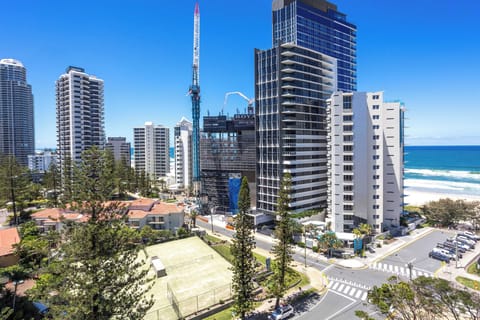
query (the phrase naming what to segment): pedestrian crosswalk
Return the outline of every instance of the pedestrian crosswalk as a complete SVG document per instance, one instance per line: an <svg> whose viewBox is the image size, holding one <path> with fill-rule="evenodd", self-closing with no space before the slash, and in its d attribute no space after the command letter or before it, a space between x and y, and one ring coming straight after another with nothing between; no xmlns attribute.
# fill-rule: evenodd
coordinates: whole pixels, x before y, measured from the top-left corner
<svg viewBox="0 0 480 320"><path fill-rule="evenodd" d="M330 277L327 277L329 281L327 287L329 290L333 291L342 295L348 296L356 300L364 301L367 299L368 291L371 287L352 281Z"/></svg>
<svg viewBox="0 0 480 320"><path fill-rule="evenodd" d="M410 271L408 267L406 267L395 265L380 262L376 262L369 266L369 268L374 270L381 271L394 274L401 276L410 277ZM411 277L412 275L412 279L419 277L419 276L432 277L432 273L423 270L419 270L414 268L413 267Z"/></svg>

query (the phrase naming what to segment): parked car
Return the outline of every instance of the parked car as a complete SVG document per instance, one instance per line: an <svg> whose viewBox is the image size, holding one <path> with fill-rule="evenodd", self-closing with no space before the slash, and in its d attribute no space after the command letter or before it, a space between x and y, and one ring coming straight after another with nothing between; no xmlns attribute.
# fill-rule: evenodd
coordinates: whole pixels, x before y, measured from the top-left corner
<svg viewBox="0 0 480 320"><path fill-rule="evenodd" d="M292 306L290 305L283 305L274 310L268 317L269 320L280 320L285 319L293 315L294 314L294 310Z"/></svg>
<svg viewBox="0 0 480 320"><path fill-rule="evenodd" d="M450 243L455 246L455 245L462 248L466 250L471 250L471 246L466 243L459 241L455 239L447 239L446 242L449 243Z"/></svg>
<svg viewBox="0 0 480 320"><path fill-rule="evenodd" d="M456 250L454 247L450 247L440 243L438 245L437 243L437 248L439 248L445 250L451 254L459 256L457 257L462 259L463 255L459 249L457 253Z"/></svg>
<svg viewBox="0 0 480 320"><path fill-rule="evenodd" d="M463 253L464 253L468 250L463 247L459 246L457 246L451 242L446 242L442 243L444 244L440 243L437 245L441 245L452 250L458 250L458 252Z"/></svg>
<svg viewBox="0 0 480 320"><path fill-rule="evenodd" d="M465 238L467 237L460 236L458 236L457 235L456 240L466 244L468 245L473 249L475 246L475 241Z"/></svg>
<svg viewBox="0 0 480 320"><path fill-rule="evenodd" d="M437 247L432 249L432 252L439 253L449 257L451 259L456 259L456 257L455 253L452 253L445 249L439 248Z"/></svg>
<svg viewBox="0 0 480 320"><path fill-rule="evenodd" d="M480 240L480 236L477 235L469 231L465 231L459 234L464 235L468 237L473 240L477 241Z"/></svg>
<svg viewBox="0 0 480 320"><path fill-rule="evenodd" d="M441 253L432 251L428 253L430 258L435 258L435 259L449 263L451 258Z"/></svg>

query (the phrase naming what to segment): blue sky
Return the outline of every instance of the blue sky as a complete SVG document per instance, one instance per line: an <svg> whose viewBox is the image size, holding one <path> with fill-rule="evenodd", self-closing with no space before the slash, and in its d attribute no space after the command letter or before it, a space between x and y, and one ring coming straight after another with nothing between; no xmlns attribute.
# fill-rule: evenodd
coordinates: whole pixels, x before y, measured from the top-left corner
<svg viewBox="0 0 480 320"><path fill-rule="evenodd" d="M24 62L35 98L36 148L55 147L55 81L69 65L79 66L105 80L105 119L107 136L126 136L131 142L133 129L147 121L172 127L184 116L191 119L191 106L187 92L191 77L194 0L161 1L157 0L91 0L73 1L3 0L0 27L2 34L0 42L0 58L14 58ZM478 1L407 0L403 1L368 0L357 1L337 0L339 11L346 13L349 21L358 26L358 91L385 91L387 100L402 100L407 108L407 143L411 145L447 145L480 144L480 100L477 94L480 87L480 20L478 16L480 5ZM271 45L271 0L226 1L222 0L200 0L201 22L200 78L202 93L202 114L217 114L222 109L225 92L240 91L250 97L254 96L253 48L268 49ZM231 96L225 112L233 114L236 109L244 110L247 102L236 96Z"/></svg>

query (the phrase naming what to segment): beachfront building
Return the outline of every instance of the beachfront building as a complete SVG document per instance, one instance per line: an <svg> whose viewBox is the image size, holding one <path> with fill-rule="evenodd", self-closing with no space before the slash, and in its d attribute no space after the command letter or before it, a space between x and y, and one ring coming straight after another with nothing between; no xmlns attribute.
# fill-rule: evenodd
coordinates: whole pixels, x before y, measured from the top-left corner
<svg viewBox="0 0 480 320"><path fill-rule="evenodd" d="M26 166L28 162L27 159L28 155L34 154L35 149L34 142L34 105L31 85L27 83L26 74L26 69L20 61L13 59L0 59L0 154L14 156L19 164Z"/></svg>
<svg viewBox="0 0 480 320"><path fill-rule="evenodd" d="M273 0L272 5L272 50L255 50L255 85L257 164L256 172L257 186L257 197L256 208L258 213L274 215L276 211L280 181L285 173L290 173L292 177L291 212L298 212L324 209L327 204L327 180L326 101L335 90L347 92L356 90L356 26L348 22L345 14L338 11L336 5L324 0Z"/></svg>
<svg viewBox="0 0 480 320"><path fill-rule="evenodd" d="M177 188L188 190L192 184L192 122L183 117L174 128L174 154L174 159L175 181Z"/></svg>
<svg viewBox="0 0 480 320"><path fill-rule="evenodd" d="M325 208L327 197L327 153L325 119L325 102L336 89L336 59L315 51L288 42L268 50L255 52L255 81L257 166L256 171L257 187L257 212L275 216L281 180L285 173L290 173L292 177L292 189L290 207L292 213L315 209Z"/></svg>
<svg viewBox="0 0 480 320"><path fill-rule="evenodd" d="M121 161L126 164L127 167L130 167L131 163L131 146L130 142L127 142L125 137L107 137L106 150L110 150L114 156L114 160L117 162Z"/></svg>
<svg viewBox="0 0 480 320"><path fill-rule="evenodd" d="M90 149L93 145L103 149L105 144L104 115L104 81L92 75L87 74L83 68L70 66L66 69L66 73L61 75L56 82L56 118L57 140L57 150L59 163L59 167L63 169L63 163L75 162L79 162L84 151Z"/></svg>
<svg viewBox="0 0 480 320"><path fill-rule="evenodd" d="M403 191L404 105L399 102L385 102L383 98L383 92L365 93L361 92L349 93L335 92L327 102L328 158L329 173L328 178L328 217L332 222L332 229L336 232L350 232L361 223L366 223L372 225L375 232L379 232L399 226L401 214L403 210Z"/></svg>
<svg viewBox="0 0 480 320"><path fill-rule="evenodd" d="M167 176L170 171L170 163L169 148L170 144L169 135L169 128L161 125L155 125L151 122L146 122L144 127L140 127L134 128L134 157L135 169L139 172L143 171L155 179Z"/></svg>

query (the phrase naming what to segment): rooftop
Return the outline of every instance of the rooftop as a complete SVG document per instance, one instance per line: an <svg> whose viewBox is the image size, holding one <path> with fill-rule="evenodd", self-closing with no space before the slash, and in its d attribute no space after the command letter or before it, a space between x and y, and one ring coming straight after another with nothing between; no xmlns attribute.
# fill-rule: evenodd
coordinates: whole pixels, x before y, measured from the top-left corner
<svg viewBox="0 0 480 320"><path fill-rule="evenodd" d="M16 228L10 228L8 229L0 230L0 256L4 256L7 255L12 254L14 250L13 245L19 243L20 241L20 237Z"/></svg>
<svg viewBox="0 0 480 320"><path fill-rule="evenodd" d="M8 58L4 59L2 59L0 60L0 64L11 65L15 66L24 67L24 66L19 60Z"/></svg>

